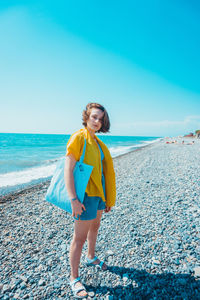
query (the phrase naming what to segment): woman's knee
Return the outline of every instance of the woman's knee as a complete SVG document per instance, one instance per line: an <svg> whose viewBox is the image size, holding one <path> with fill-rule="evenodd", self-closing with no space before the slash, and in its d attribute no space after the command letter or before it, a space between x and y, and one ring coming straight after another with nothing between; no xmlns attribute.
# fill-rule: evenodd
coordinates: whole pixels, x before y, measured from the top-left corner
<svg viewBox="0 0 200 300"><path fill-rule="evenodd" d="M98 231L100 226L100 222L95 222L91 224L90 231L95 232L97 232Z"/></svg>
<svg viewBox="0 0 200 300"><path fill-rule="evenodd" d="M84 245L84 244L86 240L86 236L82 236L82 237L74 235L72 242L73 244L79 247Z"/></svg>

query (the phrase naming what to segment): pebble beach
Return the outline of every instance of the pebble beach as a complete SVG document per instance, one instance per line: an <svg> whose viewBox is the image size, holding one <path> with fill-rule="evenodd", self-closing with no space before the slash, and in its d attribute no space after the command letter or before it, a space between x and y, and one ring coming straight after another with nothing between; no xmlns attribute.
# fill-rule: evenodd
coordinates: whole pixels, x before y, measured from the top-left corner
<svg viewBox="0 0 200 300"><path fill-rule="evenodd" d="M107 263L109 269L105 271L100 270L95 267L85 267L85 260L87 245L84 246L80 269L80 276L89 294L88 299L104 299L108 300L133 299L200 299L200 140L194 139L195 143L190 145L190 139L185 140L184 145L181 138L177 138L177 143L166 144L166 138L114 159L117 187L117 198L116 205L111 212L103 215L102 221L97 242L96 255ZM0 247L0 299L74 299L68 282L70 272L68 256L69 247L73 231L73 222L72 217L63 211L45 201L45 196L49 181L25 190L5 196L0 198L0 230L1 234Z"/></svg>

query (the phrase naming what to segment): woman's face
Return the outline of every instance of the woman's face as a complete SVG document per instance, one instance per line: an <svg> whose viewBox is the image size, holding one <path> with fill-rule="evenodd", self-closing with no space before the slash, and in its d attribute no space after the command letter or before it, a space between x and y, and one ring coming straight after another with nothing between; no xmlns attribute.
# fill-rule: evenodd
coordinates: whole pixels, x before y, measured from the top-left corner
<svg viewBox="0 0 200 300"><path fill-rule="evenodd" d="M100 130L102 125L103 115L104 117L104 112L101 110L97 108L92 108L90 112L89 119L88 117L87 124L87 128L91 130L96 132Z"/></svg>

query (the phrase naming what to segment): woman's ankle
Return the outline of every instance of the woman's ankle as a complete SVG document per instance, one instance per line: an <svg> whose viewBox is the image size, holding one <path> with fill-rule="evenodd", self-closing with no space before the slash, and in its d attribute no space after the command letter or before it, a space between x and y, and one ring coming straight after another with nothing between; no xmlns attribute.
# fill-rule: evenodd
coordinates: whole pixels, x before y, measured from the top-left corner
<svg viewBox="0 0 200 300"><path fill-rule="evenodd" d="M95 257L95 254L87 254L87 258L92 259Z"/></svg>
<svg viewBox="0 0 200 300"><path fill-rule="evenodd" d="M96 256L94 255L87 255L87 258L92 259Z"/></svg>
<svg viewBox="0 0 200 300"><path fill-rule="evenodd" d="M70 281L72 281L79 277L78 273L77 275L72 275L71 273L70 277Z"/></svg>

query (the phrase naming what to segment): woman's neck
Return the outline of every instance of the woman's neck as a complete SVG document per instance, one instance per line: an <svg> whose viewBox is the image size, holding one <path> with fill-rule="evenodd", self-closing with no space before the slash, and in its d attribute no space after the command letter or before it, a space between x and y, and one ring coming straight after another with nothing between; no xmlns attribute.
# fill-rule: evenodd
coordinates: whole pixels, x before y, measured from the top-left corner
<svg viewBox="0 0 200 300"><path fill-rule="evenodd" d="M95 131L90 129L91 128L86 127L90 134L93 139L95 139Z"/></svg>

